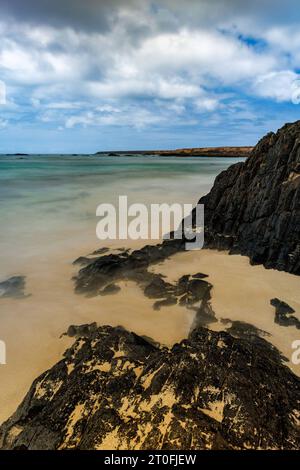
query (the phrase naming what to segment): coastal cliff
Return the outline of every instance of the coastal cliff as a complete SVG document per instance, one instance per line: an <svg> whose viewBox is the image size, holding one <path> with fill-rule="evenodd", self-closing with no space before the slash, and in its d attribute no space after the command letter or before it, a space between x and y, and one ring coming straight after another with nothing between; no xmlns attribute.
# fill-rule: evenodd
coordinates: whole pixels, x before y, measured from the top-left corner
<svg viewBox="0 0 300 470"><path fill-rule="evenodd" d="M252 264L262 264L267 268L273 268L300 275L300 120L292 124L286 124L276 133L270 133L260 140L246 161L233 165L218 175L210 193L199 200L199 204L204 204L205 210L205 246L220 249L230 249L232 253L240 253L249 257Z"/></svg>

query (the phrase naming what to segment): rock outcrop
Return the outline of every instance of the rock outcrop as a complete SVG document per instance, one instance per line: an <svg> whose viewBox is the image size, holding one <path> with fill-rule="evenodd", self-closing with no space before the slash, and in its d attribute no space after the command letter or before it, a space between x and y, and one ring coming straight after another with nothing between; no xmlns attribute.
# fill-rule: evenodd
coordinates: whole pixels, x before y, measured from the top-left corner
<svg viewBox="0 0 300 470"><path fill-rule="evenodd" d="M0 298L4 298L8 297L15 298L23 298L27 296L25 293L25 286L26 282L25 280L25 276L14 276L2 282L0 282Z"/></svg>
<svg viewBox="0 0 300 470"><path fill-rule="evenodd" d="M295 311L295 310L287 304L287 303L276 298L270 300L271 305L275 307L275 316L274 321L281 326L294 326L298 329L300 329L300 320L296 317L291 314L296 312Z"/></svg>
<svg viewBox="0 0 300 470"><path fill-rule="evenodd" d="M270 133L263 138L252 151L251 155L246 161L231 166L217 176L213 187L209 194L201 198L199 202L205 205L205 246L220 249L229 249L234 253L239 253L249 256L252 264L262 264L267 268L273 268L300 275L300 121L290 124L286 124L276 134Z"/></svg>
<svg viewBox="0 0 300 470"><path fill-rule="evenodd" d="M115 328L104 326L96 329L93 323L91 328L83 327L84 335L77 339L72 347L66 351L64 358L51 369L36 379L24 400L15 413L0 429L0 445L2 449L250 449L297 449L300 445L299 420L300 416L300 394L299 379L282 363L279 352L263 339L253 334L240 340L225 332L213 332L201 327L196 328L187 339L169 349L160 347L120 327Z"/></svg>

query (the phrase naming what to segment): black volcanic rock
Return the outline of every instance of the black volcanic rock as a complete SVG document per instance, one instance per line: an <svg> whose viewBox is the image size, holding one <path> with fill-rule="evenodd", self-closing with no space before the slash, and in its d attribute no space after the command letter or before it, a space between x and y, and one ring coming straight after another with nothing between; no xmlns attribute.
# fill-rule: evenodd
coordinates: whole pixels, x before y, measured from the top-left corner
<svg viewBox="0 0 300 470"><path fill-rule="evenodd" d="M156 301L153 305L154 310L159 310L162 308L160 307L167 306L176 305L177 303L177 298L174 296L169 296L165 298L166 299Z"/></svg>
<svg viewBox="0 0 300 470"><path fill-rule="evenodd" d="M291 124L287 124L276 133L269 133L254 148L251 155L246 161L231 166L217 176L213 187L209 194L201 198L199 202L205 205L205 246L220 249L230 249L232 253L239 253L249 256L252 264L262 264L266 267L290 272L300 275L300 121Z"/></svg>
<svg viewBox="0 0 300 470"><path fill-rule="evenodd" d="M74 260L72 264L74 265L85 266L89 265L90 264L95 260L93 259L82 256L81 256Z"/></svg>
<svg viewBox="0 0 300 470"><path fill-rule="evenodd" d="M157 245L147 245L130 253L126 250L117 254L110 254L99 257L95 259L91 259L88 265L79 270L78 275L74 278L75 282L75 292L91 296L99 294L106 285L119 280L126 279L132 280L145 287L154 281L158 284L160 276L149 272L148 267L152 264L157 263L184 249L184 240L175 240L166 240L162 243Z"/></svg>
<svg viewBox="0 0 300 470"><path fill-rule="evenodd" d="M101 292L100 290L100 295L109 295L118 293L121 289L119 286L113 283L112 284L108 284Z"/></svg>
<svg viewBox="0 0 300 470"><path fill-rule="evenodd" d="M211 308L210 304L212 284L202 279L209 276L199 273L192 275L184 275L174 284L165 281L161 274L151 272L147 269L151 264L161 261L183 249L184 240L174 240L166 240L158 245L148 245L131 253L126 250L118 254L105 255L90 261L87 266L83 267L75 278L75 292L85 294L89 296L115 294L121 289L114 281L125 280L131 280L137 283L143 290L144 295L151 299L161 299L153 304L154 310L158 310L162 307L178 304L190 307L200 303L195 309L198 317L203 320L198 323L203 326L215 321L215 315Z"/></svg>
<svg viewBox="0 0 300 470"><path fill-rule="evenodd" d="M168 294L172 291L173 286L169 283L168 283L158 276L157 276L145 287L144 292L144 294L149 298L162 298L169 295Z"/></svg>
<svg viewBox="0 0 300 470"><path fill-rule="evenodd" d="M15 298L21 298L26 297L25 292L25 276L14 276L2 282L0 282L0 298L10 297Z"/></svg>
<svg viewBox="0 0 300 470"><path fill-rule="evenodd" d="M88 331L85 324L83 331L85 336L77 339L61 361L34 381L27 395L13 416L0 427L0 448L8 449L191 449L298 449L300 445L299 421L300 409L300 380L282 363L279 352L262 338L238 339L225 332L213 332L201 327L196 328L187 339L169 349L160 347L120 327L116 328L105 326Z"/></svg>
<svg viewBox="0 0 300 470"><path fill-rule="evenodd" d="M294 326L298 329L300 329L300 320L296 317L292 315L290 315L296 311L287 304L287 303L276 298L270 300L271 305L275 307L275 317L274 322L282 326Z"/></svg>
<svg viewBox="0 0 300 470"><path fill-rule="evenodd" d="M77 337L75 338L82 337L90 337L91 334L97 330L97 324L98 323L94 322L90 324L74 325L70 325L66 333L65 333L61 336L65 335L71 337Z"/></svg>

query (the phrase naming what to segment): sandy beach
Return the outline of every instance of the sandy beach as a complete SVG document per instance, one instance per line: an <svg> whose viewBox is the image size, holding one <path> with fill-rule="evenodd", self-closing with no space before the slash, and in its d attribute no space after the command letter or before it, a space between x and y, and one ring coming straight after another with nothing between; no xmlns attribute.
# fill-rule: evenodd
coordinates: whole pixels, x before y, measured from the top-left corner
<svg viewBox="0 0 300 470"><path fill-rule="evenodd" d="M35 378L58 361L72 340L61 334L67 331L69 325L96 322L100 324L121 325L140 334L149 336L164 344L171 345L187 336L193 320L193 312L178 306L165 308L160 311L152 310L153 301L144 297L139 287L129 282L122 286L121 292L113 296L89 298L74 294L74 284L71 279L80 267L71 265L74 260L104 246L115 248L125 247L136 248L144 246L148 240L132 241L118 240L109 242L97 240L95 231L98 220L95 213L99 203L104 201L117 204L118 194L128 194L129 202L158 203L167 202L196 203L199 197L209 191L217 174L231 163L230 159L191 160L173 159L149 159L145 157L116 159L107 157L104 161L97 157L84 157L30 156L23 160L13 157L0 161L10 178L5 179L5 170L0 174L2 197L7 198L0 208L2 224L0 236L1 257L0 264L0 282L12 276L24 275L26 283L25 293L28 297L20 299L0 298L0 339L5 341L7 350L7 364L0 367L0 378L2 385L0 392L0 422L9 417L15 410ZM149 243L158 243L157 239Z"/></svg>
<svg viewBox="0 0 300 470"><path fill-rule="evenodd" d="M153 300L146 298L140 288L133 282L123 281L119 283L121 291L114 295L88 298L75 294L72 278L79 268L71 264L78 256L90 253L96 246L82 246L79 252L74 241L74 246L58 258L49 253L38 266L31 262L22 266L27 271L27 282L26 291L32 295L24 299L1 299L1 334L7 345L7 364L1 367L1 382L6 385L0 389L0 421L6 420L17 407L35 378L59 360L67 347L73 343L72 339L62 335L71 324L79 324L95 322L99 325L108 324L114 326L120 325L140 335L146 335L163 344L169 346L187 337L195 315L193 311L179 305L164 307L158 311L153 310ZM208 281L213 284L211 304L218 320L222 318L244 321L271 334L265 338L273 344L290 360L292 352L291 345L292 341L299 338L299 331L294 327L283 327L274 323L274 309L270 304L270 299L276 297L286 301L299 313L300 309L299 278L290 274L273 270L267 270L261 266L250 266L248 258L210 250L201 250L177 254L160 264L152 266L151 270L162 273L169 281L175 281L184 274L193 274L200 271L208 275ZM210 325L210 329L221 330L228 326L219 321ZM131 242L130 248L142 247L145 242ZM287 363L296 374L300 375L300 367ZM120 241L114 243L109 247L113 250L121 246Z"/></svg>

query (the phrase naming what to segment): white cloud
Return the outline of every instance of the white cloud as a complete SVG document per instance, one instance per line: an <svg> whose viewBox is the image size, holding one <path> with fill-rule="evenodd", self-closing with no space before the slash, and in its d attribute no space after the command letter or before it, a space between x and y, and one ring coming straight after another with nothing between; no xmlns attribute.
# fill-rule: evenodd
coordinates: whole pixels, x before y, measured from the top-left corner
<svg viewBox="0 0 300 470"><path fill-rule="evenodd" d="M164 0L151 9L150 2L114 2L114 9L101 6L105 21L100 28L74 27L80 23L79 11L83 12L77 1L77 11L67 10L64 22L54 16L55 10L51 6L51 19L40 20L41 12L30 11L35 21L23 19L4 21L0 22L0 72L17 104L24 109L24 116L29 116L28 108L43 122L55 122L58 127L64 125L69 128L76 126L128 125L138 128L162 123L177 124L195 123L203 113L211 113L217 119L216 114L230 110L230 102L240 93L252 98L258 96L278 102L290 101L300 59L300 37L299 28L288 24L273 24L262 8L260 17L253 7L248 10L237 1L217 2L220 8L216 8L211 1L189 1L190 9L178 1ZM246 39L249 34L264 42L262 47ZM244 109L240 113L250 119L252 115ZM226 90L230 90L233 96L224 98ZM96 2L92 2L94 11L99 13ZM188 112L194 114L187 119Z"/></svg>
<svg viewBox="0 0 300 470"><path fill-rule="evenodd" d="M253 89L255 93L261 96L268 98L274 99L279 102L286 101L292 102L293 98L294 88L296 82L300 77L300 75L298 75L294 72L287 70L288 71L273 72L263 75L259 77L255 81L253 85Z"/></svg>
<svg viewBox="0 0 300 470"><path fill-rule="evenodd" d="M68 117L65 122L65 127L69 129L79 125L85 127L117 126L121 126L123 125L140 129L150 125L161 123L165 120L165 116L152 113L151 111L140 108L131 107L116 111L118 112L102 113L94 111L89 111Z"/></svg>
<svg viewBox="0 0 300 470"><path fill-rule="evenodd" d="M0 80L0 105L5 105L6 103L6 86L4 82Z"/></svg>
<svg viewBox="0 0 300 470"><path fill-rule="evenodd" d="M270 47L274 49L274 53L280 53L286 55L286 61L293 67L299 68L300 60L300 36L299 25L280 26L272 27L263 32L262 35L268 43Z"/></svg>
<svg viewBox="0 0 300 470"><path fill-rule="evenodd" d="M204 98L197 99L194 104L195 104L196 108L201 111L214 111L218 108L220 107L220 103L217 99L213 98L203 97Z"/></svg>

